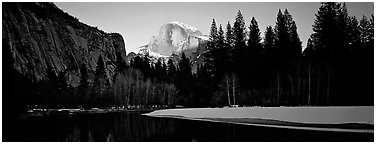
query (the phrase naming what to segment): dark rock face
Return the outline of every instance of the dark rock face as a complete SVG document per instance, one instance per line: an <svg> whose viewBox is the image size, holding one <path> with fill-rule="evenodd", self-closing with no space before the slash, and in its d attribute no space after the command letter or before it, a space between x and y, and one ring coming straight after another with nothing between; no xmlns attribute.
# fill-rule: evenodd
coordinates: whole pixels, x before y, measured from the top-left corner
<svg viewBox="0 0 376 144"><path fill-rule="evenodd" d="M52 3L8 3L4 2L2 7L3 27L2 35L4 44L10 49L14 63L14 68L21 73L34 81L38 81L47 78L46 70L51 69L57 74L64 71L67 83L75 87L79 84L80 76L80 67L82 63L87 66L89 73L94 73L99 55L103 56L107 69L107 74L108 78L113 77L115 68L116 53L120 53L124 60L126 55L125 46L123 38L120 34L114 33L106 33L98 29L79 22L77 19L62 11Z"/></svg>

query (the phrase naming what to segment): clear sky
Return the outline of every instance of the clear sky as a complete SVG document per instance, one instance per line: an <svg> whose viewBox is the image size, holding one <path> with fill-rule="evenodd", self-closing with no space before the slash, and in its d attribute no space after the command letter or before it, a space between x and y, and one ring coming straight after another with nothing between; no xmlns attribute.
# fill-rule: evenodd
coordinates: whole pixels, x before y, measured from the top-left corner
<svg viewBox="0 0 376 144"><path fill-rule="evenodd" d="M134 2L93 2L89 3L85 2L57 2L56 5L63 10L76 17L82 22L92 26L97 26L98 28L107 32L116 32L121 34L125 40L127 53L135 50L139 47L148 43L152 36L157 34L161 26L166 23L174 21L178 21L192 26L200 30L204 34L208 34L213 17L219 26L220 23L225 28L228 20L232 24L239 9L242 13L245 21L248 28L252 16L255 17L258 22L263 37L266 27L270 26L274 27L278 10L279 9L283 10L287 8L297 25L300 38L303 44L303 48L305 48L307 40L312 32L312 27L314 19L320 5L318 2L296 2L292 3L282 2L277 3L273 2L222 2L208 3L194 2L190 3L184 2L178 2L174 3L168 2L142 2L138 3ZM349 14L354 15L360 20L364 14L369 18L374 11L374 3L352 3L348 2L347 5Z"/></svg>

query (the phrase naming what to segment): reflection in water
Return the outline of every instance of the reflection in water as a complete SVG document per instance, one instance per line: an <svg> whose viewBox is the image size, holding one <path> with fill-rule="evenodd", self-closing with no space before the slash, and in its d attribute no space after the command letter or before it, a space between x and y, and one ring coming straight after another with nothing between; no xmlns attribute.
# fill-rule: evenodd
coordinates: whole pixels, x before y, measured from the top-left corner
<svg viewBox="0 0 376 144"><path fill-rule="evenodd" d="M10 141L90 141L153 141L158 140L160 135L166 135L174 133L176 126L174 120L170 119L153 119L149 117L143 116L138 112L121 112L117 113L87 114L80 114L67 116L65 115L61 115L45 117L37 117L20 120L13 123L5 140Z"/></svg>
<svg viewBox="0 0 376 144"><path fill-rule="evenodd" d="M240 125L224 123L209 122L190 120L175 119L169 118L155 118L143 116L138 112L119 112L115 113L88 114L64 115L60 115L44 117L36 117L9 122L3 123L3 141L95 141L184 141L275 141L373 141L373 134L334 132L329 132L302 130L298 130L274 128Z"/></svg>
<svg viewBox="0 0 376 144"><path fill-rule="evenodd" d="M138 113L132 112L128 112L126 113L117 113L97 114L93 114L81 115L76 118L76 123L74 123L74 128L64 141L151 141L158 138L158 134L172 134L175 129L174 121L167 119L157 119L155 120L148 117L142 116Z"/></svg>

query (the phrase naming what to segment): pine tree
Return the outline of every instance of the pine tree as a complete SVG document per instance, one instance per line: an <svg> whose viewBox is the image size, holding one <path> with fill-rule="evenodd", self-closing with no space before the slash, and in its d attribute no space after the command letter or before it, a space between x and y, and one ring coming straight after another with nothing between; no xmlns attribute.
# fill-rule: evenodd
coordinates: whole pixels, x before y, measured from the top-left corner
<svg viewBox="0 0 376 144"><path fill-rule="evenodd" d="M235 41L234 44L235 42L235 48L237 49L241 49L245 47L245 23L241 12L239 11L238 11L236 19L234 23L233 30L234 37Z"/></svg>
<svg viewBox="0 0 376 144"><path fill-rule="evenodd" d="M357 19L355 16L353 16L348 19L348 28L347 26L348 31L347 36L348 34L348 41L351 43L348 43L349 47L348 45L349 50L352 50L356 48L361 46L361 34L358 20Z"/></svg>
<svg viewBox="0 0 376 144"><path fill-rule="evenodd" d="M204 53L204 61L205 65L204 65L208 71L210 76L213 77L214 77L215 71L215 57L218 50L217 49L218 36L218 32L215 20L214 18L211 25L210 35L209 36L209 41L207 45L206 50Z"/></svg>
<svg viewBox="0 0 376 144"><path fill-rule="evenodd" d="M84 98L86 95L86 90L87 90L89 86L88 79L88 72L85 64L83 62L80 69L80 81L79 90L81 98Z"/></svg>
<svg viewBox="0 0 376 144"><path fill-rule="evenodd" d="M95 73L95 77L97 78L101 78L105 77L106 72L105 69L105 65L104 61L102 57L102 55L99 55L97 62L96 70Z"/></svg>
<svg viewBox="0 0 376 144"><path fill-rule="evenodd" d="M179 65L178 63L177 80L177 87L180 91L180 95L181 95L180 99L180 103L186 105L194 105L194 103L192 103L193 98L191 96L193 82L192 79L192 75L190 62L188 58L186 56L184 52L183 52L180 58Z"/></svg>
<svg viewBox="0 0 376 144"><path fill-rule="evenodd" d="M51 103L57 104L54 102L58 102L54 99L50 99L53 98L50 96L57 96L58 92L58 79L54 68L53 67L48 65L46 71L48 80L44 83L46 88L45 91L46 89L47 94L45 94L43 99L46 104Z"/></svg>
<svg viewBox="0 0 376 144"><path fill-rule="evenodd" d="M152 66L150 64L149 59L146 55L143 59L142 64L142 69L141 69L145 77L146 78L150 76L151 74Z"/></svg>
<svg viewBox="0 0 376 144"><path fill-rule="evenodd" d="M227 56L226 63L227 67L228 65L227 69L231 69L232 68L231 66L233 65L233 61L232 56L234 52L234 39L233 30L231 25L229 21L227 24L226 33L226 37L225 41L226 47L226 51L225 51Z"/></svg>
<svg viewBox="0 0 376 144"><path fill-rule="evenodd" d="M140 56L136 56L132 61L133 61L131 65L133 67L137 69L142 70L143 68L143 60Z"/></svg>
<svg viewBox="0 0 376 144"><path fill-rule="evenodd" d="M68 84L67 83L65 78L64 73L63 71L60 71L58 75L58 89L61 90L65 90L66 89Z"/></svg>
<svg viewBox="0 0 376 144"><path fill-rule="evenodd" d="M249 39L247 43L248 49L249 49L251 53L257 54L261 52L262 50L261 39L260 34L260 30L257 22L255 18L253 16L249 27L250 32L249 35Z"/></svg>
<svg viewBox="0 0 376 144"><path fill-rule="evenodd" d="M352 73L351 77L354 79L351 82L352 86L351 90L352 90L351 96L357 95L357 99L351 99L352 102L357 102L356 105L373 105L372 101L374 100L373 93L373 80L369 77L373 77L374 69L373 71L374 59L373 61L374 56L373 23L373 14L369 21L366 16L363 16L359 23L358 28L358 32L354 29L351 31L354 31L353 37L353 41L359 41L359 45L353 45L351 52L353 59L353 66L351 69ZM351 20L353 21L351 25L355 26L355 20ZM357 37L357 32L359 36Z"/></svg>
<svg viewBox="0 0 376 144"><path fill-rule="evenodd" d="M167 74L167 66L164 60L162 60L162 74L164 78Z"/></svg>
<svg viewBox="0 0 376 144"><path fill-rule="evenodd" d="M286 99L287 91L284 89L287 89L287 65L290 57L288 56L289 40L289 36L286 18L284 14L282 14L281 10L279 10L277 15L277 19L276 24L274 29L275 33L275 51L273 51L275 57L273 66L274 65L276 70L275 72L277 92L277 103L278 105L282 104L282 105L286 104Z"/></svg>
<svg viewBox="0 0 376 144"><path fill-rule="evenodd" d="M307 105L309 106L313 104L311 103L313 98L312 89L312 83L313 75L316 69L315 70L314 59L314 48L312 40L309 38L307 42L307 46L305 49L303 54L304 64L305 71L307 75L308 82L308 88L307 99Z"/></svg>
<svg viewBox="0 0 376 144"><path fill-rule="evenodd" d="M172 60L173 59L169 59L167 65L167 75L169 79L169 80L171 83L174 82L174 81L176 77L176 68Z"/></svg>
<svg viewBox="0 0 376 144"><path fill-rule="evenodd" d="M59 102L57 103L64 104L70 104L68 100L69 95L66 95L68 85L66 79L65 80L65 75L63 71L61 71L58 73L57 82L58 82L57 85L57 95L59 98Z"/></svg>
<svg viewBox="0 0 376 144"><path fill-rule="evenodd" d="M266 29L264 39L263 45L265 50L269 50L273 49L274 43L274 35L273 28L270 26L269 25Z"/></svg>
<svg viewBox="0 0 376 144"><path fill-rule="evenodd" d="M103 95L105 91L106 87L109 83L108 83L106 74L105 65L104 61L101 55L99 55L98 59L95 74L94 85L93 89L94 88L95 95L97 96L96 99L94 99L95 102L93 103L98 104L103 104Z"/></svg>
<svg viewBox="0 0 376 144"><path fill-rule="evenodd" d="M369 21L368 29L369 31L368 40L369 38L369 46L372 47L374 46L374 15L372 15Z"/></svg>
<svg viewBox="0 0 376 144"><path fill-rule="evenodd" d="M189 59L187 58L184 52L182 54L179 62L178 73L185 77L186 76L190 77L192 73L191 72L191 67Z"/></svg>
<svg viewBox="0 0 376 144"><path fill-rule="evenodd" d="M161 80L163 76L163 68L161 60L162 59L158 59L157 63L155 65L155 74L158 79Z"/></svg>
<svg viewBox="0 0 376 144"><path fill-rule="evenodd" d="M247 53L246 48L245 29L245 23L241 12L239 11L238 11L234 24L233 28L234 42L234 52L232 56L233 64L234 64L234 68L237 74L242 81L239 83L243 83L243 86L246 81L247 80L243 78L246 76L246 72L242 69L246 68L247 64Z"/></svg>
<svg viewBox="0 0 376 144"><path fill-rule="evenodd" d="M119 73L124 71L126 67L126 65L125 61L124 61L122 56L121 53L122 52L117 52L116 55L116 72Z"/></svg>
<svg viewBox="0 0 376 144"><path fill-rule="evenodd" d="M220 25L218 33L218 37L216 45L217 45L217 49L214 54L214 67L215 73L214 77L216 83L217 82L223 77L223 75L226 69L227 54L225 44L224 32L221 25Z"/></svg>
<svg viewBox="0 0 376 144"><path fill-rule="evenodd" d="M300 84L301 86L301 81L300 77L301 73L301 65L302 47L300 39L297 31L297 27L292 17L289 13L287 9L285 11L285 15L287 22L289 37L289 45L288 52L289 60L287 66L288 64L288 78L290 82L290 95L289 93L290 99L290 104L295 105L299 105L301 102L300 91L301 89Z"/></svg>
<svg viewBox="0 0 376 144"><path fill-rule="evenodd" d="M250 32L249 34L249 38L247 42L247 49L248 59L247 68L244 70L248 73L246 76L247 81L248 85L250 88L254 88L261 85L261 75L262 71L261 64L262 60L261 58L262 46L261 41L260 32L257 21L253 16L249 27Z"/></svg>
<svg viewBox="0 0 376 144"><path fill-rule="evenodd" d="M277 99L277 97L275 93L279 90L278 89L275 85L276 85L276 81L275 83L277 73L276 64L277 59L276 58L277 52L276 54L275 41L275 36L273 28L270 26L268 26L264 34L264 40L263 42L265 62L266 70L265 74L266 82L269 82L269 84L271 87L271 91L274 92L269 98L270 99ZM275 104L277 103L272 103Z"/></svg>
<svg viewBox="0 0 376 144"><path fill-rule="evenodd" d="M345 4L342 8L341 4L329 2L330 3L322 3L316 15L315 21L313 27L314 32L312 38L314 44L315 50L317 50L319 58L322 57L319 66L321 66L323 71L318 73L326 74L320 78L326 81L322 84L327 86L319 91L324 92L326 105L332 105L334 101L334 103L342 103L343 98L346 94L339 91L332 91L333 88L339 90L341 86L347 83L346 78L346 71L344 71L348 62L346 54L349 50L346 48L349 43L347 34L348 30L346 29L348 16ZM341 97L334 98L333 93L343 96ZM337 81L336 82L341 85L334 85L333 81Z"/></svg>
<svg viewBox="0 0 376 144"><path fill-rule="evenodd" d="M361 20L360 21L359 28L360 26L360 36L362 45L366 46L369 42L373 41L373 15L372 17L369 21L366 16L363 16Z"/></svg>

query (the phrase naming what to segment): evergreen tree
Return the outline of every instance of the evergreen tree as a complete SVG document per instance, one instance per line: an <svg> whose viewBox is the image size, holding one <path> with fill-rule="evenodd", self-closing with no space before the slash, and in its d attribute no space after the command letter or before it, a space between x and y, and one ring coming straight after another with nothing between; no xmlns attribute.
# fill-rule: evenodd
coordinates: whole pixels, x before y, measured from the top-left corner
<svg viewBox="0 0 376 144"><path fill-rule="evenodd" d="M109 84L107 80L106 72L104 60L103 61L102 55L99 55L97 62L96 71L95 70L94 88L94 93L96 96L97 97L93 98L90 99L95 101L90 104L103 104L104 102L104 93L106 89L106 86Z"/></svg>
<svg viewBox="0 0 376 144"><path fill-rule="evenodd" d="M137 69L142 70L143 68L143 59L139 56L137 56L133 59L132 66L133 67Z"/></svg>
<svg viewBox="0 0 376 144"><path fill-rule="evenodd" d="M366 44L364 43L368 42L368 37L369 33L368 33L369 31L368 30L369 22L366 16L364 14L362 18L360 21L360 36L362 44Z"/></svg>
<svg viewBox="0 0 376 144"><path fill-rule="evenodd" d="M80 69L80 79L79 90L79 94L80 98L77 98L79 104L83 104L83 100L87 97L87 91L89 87L88 78L88 72L85 64L83 63L82 62Z"/></svg>
<svg viewBox="0 0 376 144"><path fill-rule="evenodd" d="M124 71L126 67L126 65L125 61L124 61L122 56L121 53L122 52L117 52L116 55L116 73L119 73Z"/></svg>
<svg viewBox="0 0 376 144"><path fill-rule="evenodd" d="M361 45L361 34L358 20L357 19L355 16L353 16L348 19L348 25L347 29L348 41L351 43L348 43L348 47L350 51L355 49L356 47L360 47Z"/></svg>
<svg viewBox="0 0 376 144"><path fill-rule="evenodd" d="M245 23L241 12L239 11L238 11L235 22L234 21L233 31L235 48L237 49L241 49L243 48L244 50L245 44Z"/></svg>
<svg viewBox="0 0 376 144"><path fill-rule="evenodd" d="M208 71L210 76L213 77L216 72L215 71L215 61L216 53L218 52L217 48L218 36L218 32L216 24L215 19L213 19L211 26L209 37L209 41L207 45L206 50L204 53L204 61L205 65L204 65Z"/></svg>
<svg viewBox="0 0 376 144"><path fill-rule="evenodd" d="M176 68L172 60L173 59L169 59L167 65L167 75L170 82L174 82L174 81L176 77Z"/></svg>
<svg viewBox="0 0 376 144"><path fill-rule="evenodd" d="M243 78L246 76L246 72L244 70L247 66L247 53L246 48L245 29L245 23L241 12L239 11L238 11L234 24L233 28L234 44L234 52L232 56L232 60L234 61L234 68L237 74L242 81L239 83L243 83L243 86L246 81L247 80Z"/></svg>
<svg viewBox="0 0 376 144"><path fill-rule="evenodd" d="M373 46L374 41L372 40L374 40L373 36L374 38L373 18L373 14L369 21L366 16L363 16L361 20L360 21L359 28L360 26L360 32L361 42L363 46Z"/></svg>
<svg viewBox="0 0 376 144"><path fill-rule="evenodd" d="M275 47L275 36L273 28L270 26L268 26L264 34L264 40L263 42L265 63L266 68L264 69L266 70L265 75L265 81L268 82L272 92L268 98L269 99L273 100L274 101L269 103L273 104L276 104L278 91L278 87L276 87L277 83L276 79L277 74L276 63L276 55L277 55Z"/></svg>
<svg viewBox="0 0 376 144"><path fill-rule="evenodd" d="M273 28L270 26L269 25L266 29L264 39L263 46L265 50L272 50L274 45L274 35Z"/></svg>
<svg viewBox="0 0 376 144"><path fill-rule="evenodd" d="M340 85L344 86L348 82L346 79L346 71L344 70L348 64L347 54L348 50L347 46L349 43L349 39L347 35L348 29L346 29L348 20L348 16L347 11L345 5L343 7L338 3L329 2L327 3L322 3L316 16L313 28L314 34L313 32L312 38L315 47L314 49L318 51L318 56L322 58L319 64L322 68L319 74L321 74L319 79L326 80L322 81L321 85L326 85L319 90L325 97L320 100L327 105L331 105L334 103L343 103L344 98L346 94L339 91L332 91L332 89L339 90L341 86ZM341 95L343 96L334 98L333 93L338 96ZM334 81L338 82L339 85L334 85Z"/></svg>
<svg viewBox="0 0 376 144"><path fill-rule="evenodd" d="M165 78L167 75L167 66L164 60L162 60L162 74L163 80L167 80Z"/></svg>
<svg viewBox="0 0 376 144"><path fill-rule="evenodd" d="M228 56L227 58L227 53L226 49L225 44L224 32L221 25L220 25L218 33L218 37L216 45L217 45L217 49L214 54L214 66L215 74L214 76L215 82L218 82L223 76L224 73L227 67L226 68L226 63Z"/></svg>
<svg viewBox="0 0 376 144"><path fill-rule="evenodd" d="M142 69L141 69L145 77L146 78L150 76L152 68L150 64L149 59L146 55L143 59L142 65Z"/></svg>
<svg viewBox="0 0 376 144"><path fill-rule="evenodd" d="M106 77L105 76L106 72L105 69L105 65L104 61L102 57L102 55L99 55L97 62L96 70L95 73L95 77L99 79L100 78Z"/></svg>
<svg viewBox="0 0 376 144"><path fill-rule="evenodd" d="M255 18L253 16L249 27L250 32L249 35L249 39L247 43L248 48L250 51L250 53L253 53L257 54L261 52L262 50L261 40L259 27L257 22Z"/></svg>
<svg viewBox="0 0 376 144"><path fill-rule="evenodd" d="M316 69L315 70L314 60L315 56L314 55L314 48L312 40L309 38L307 42L307 46L304 51L303 55L304 63L304 69L306 73L307 76L305 77L309 80L307 80L308 89L306 101L308 101L305 103L309 106L310 105L312 105L313 99L313 92L312 87L313 75Z"/></svg>
<svg viewBox="0 0 376 144"><path fill-rule="evenodd" d="M275 51L273 51L275 57L274 60L275 64L272 65L275 66L275 72L277 92L276 91L277 97L277 104L280 105L280 104L284 105L287 99L286 100L287 91L284 89L287 89L287 66L289 59L288 53L289 43L290 45L289 40L288 25L286 20L286 16L279 10L277 15L277 19L276 24L274 29L275 33Z"/></svg>
<svg viewBox="0 0 376 144"><path fill-rule="evenodd" d="M227 24L226 33L226 37L225 41L226 49L225 51L227 56L226 61L226 63L227 69L231 69L233 67L231 67L233 63L232 54L233 56L234 48L234 39L233 30L231 25L229 21Z"/></svg>
<svg viewBox="0 0 376 144"><path fill-rule="evenodd" d="M179 62L178 73L179 74L183 77L186 78L191 77L192 73L191 72L191 67L189 59L187 58L184 52L182 54Z"/></svg>
<svg viewBox="0 0 376 144"><path fill-rule="evenodd" d="M367 44L371 47L375 46L374 45L374 15L372 15L369 21L368 29L369 31L368 40L369 38L369 44Z"/></svg>
<svg viewBox="0 0 376 144"><path fill-rule="evenodd" d="M48 105L50 103L56 104L58 101L57 102L55 98L54 100L52 96L56 97L58 94L58 78L56 74L55 70L52 66L48 66L46 71L48 80L47 79L44 83L45 85L45 89L47 93L42 96L44 101L45 102L43 103Z"/></svg>
<svg viewBox="0 0 376 144"><path fill-rule="evenodd" d="M181 97L179 98L180 104L187 105L195 105L194 101L193 103L194 98L192 96L192 84L193 86L191 67L189 59L186 56L184 52L183 52L180 59L178 66L177 77L177 87L180 91L180 93Z"/></svg>
<svg viewBox="0 0 376 144"><path fill-rule="evenodd" d="M261 56L262 48L260 33L260 32L257 21L253 16L249 27L250 32L249 34L249 38L247 42L247 43L248 64L246 70L248 74L246 75L247 77L248 85L250 88L254 88L261 85L262 80L261 79L262 67L261 69L262 64L262 60Z"/></svg>
<svg viewBox="0 0 376 144"><path fill-rule="evenodd" d="M292 17L288 12L289 11L285 10L285 14L287 18L288 22L286 23L290 23L288 28L289 32L289 39L290 47L288 52L289 60L287 66L288 64L288 76L290 88L290 94L288 94L290 97L290 104L293 105L298 105L302 102L301 97L301 78L300 80L301 74L301 65L302 47L301 42L299 36L297 32L297 28L295 22Z"/></svg>
<svg viewBox="0 0 376 144"><path fill-rule="evenodd" d="M369 78L372 77L374 72L373 66L374 62L373 57L374 59L373 29L373 15L369 21L366 16L363 16L359 23L358 27L358 31L354 28L356 24L356 19L351 21L350 25L352 33L352 42L351 53L353 61L351 70L353 74L349 77L352 78L351 84L353 85L351 89L352 91L351 96L357 95L357 99L352 99L350 100L356 104L354 105L373 105L372 100L373 102L373 80ZM359 45L353 42L359 42Z"/></svg>
<svg viewBox="0 0 376 144"><path fill-rule="evenodd" d="M161 80L161 79L163 76L163 68L162 64L161 59L158 59L157 63L155 65L155 74L157 78L157 79Z"/></svg>
<svg viewBox="0 0 376 144"><path fill-rule="evenodd" d="M67 83L64 75L65 75L63 71L60 71L57 78L58 80L58 86L57 86L59 91L65 91L68 85Z"/></svg>

